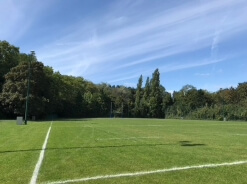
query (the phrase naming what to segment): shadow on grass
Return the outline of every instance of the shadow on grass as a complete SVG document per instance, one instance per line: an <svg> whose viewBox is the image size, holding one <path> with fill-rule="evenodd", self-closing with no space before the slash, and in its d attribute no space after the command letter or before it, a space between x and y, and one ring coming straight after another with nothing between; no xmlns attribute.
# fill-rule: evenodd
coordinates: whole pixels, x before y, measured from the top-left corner
<svg viewBox="0 0 247 184"><path fill-rule="evenodd" d="M4 151L0 151L0 154L7 153L13 153L26 152L40 151L43 149L29 149L25 150L10 150Z"/></svg>
<svg viewBox="0 0 247 184"><path fill-rule="evenodd" d="M196 146L206 146L206 144L203 144L193 143L190 141L179 141L180 145L183 146L193 147Z"/></svg>
<svg viewBox="0 0 247 184"><path fill-rule="evenodd" d="M175 144L141 144L137 145L138 144L134 145L113 145L97 146L93 146L77 147L72 147L56 148L48 148L44 149L47 151L54 150L65 150L82 149L97 149L112 148L116 148L133 147L149 147L162 146L173 145L177 145ZM0 154L7 153L25 152L39 151L43 150L41 149L29 149L25 150L14 150L4 151L0 151Z"/></svg>
<svg viewBox="0 0 247 184"><path fill-rule="evenodd" d="M96 146L91 146L77 147L73 147L55 148L48 148L44 149L47 151L56 150L65 150L82 149L102 149L115 148L119 148L136 147L150 147L161 146L178 145L176 144L134 144L132 145L114 145ZM0 151L0 154L6 153L10 153L27 152L40 151L43 149L28 149L26 150L14 150ZM190 147L199 146L206 146L206 144L198 144L192 143L189 141L179 141L180 146L186 146Z"/></svg>
<svg viewBox="0 0 247 184"><path fill-rule="evenodd" d="M63 118L54 120L55 122L58 121L62 121L66 122L69 121L67 122L73 121L80 122L87 121L91 121L91 119L85 118L77 119L79 118L71 119L70 119Z"/></svg>

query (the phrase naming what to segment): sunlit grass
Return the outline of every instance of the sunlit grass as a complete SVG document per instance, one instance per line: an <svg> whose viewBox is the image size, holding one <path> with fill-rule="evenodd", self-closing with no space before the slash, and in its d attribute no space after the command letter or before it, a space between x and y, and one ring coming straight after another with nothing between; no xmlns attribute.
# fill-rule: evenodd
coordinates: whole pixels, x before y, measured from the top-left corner
<svg viewBox="0 0 247 184"><path fill-rule="evenodd" d="M83 120L57 121L53 123L43 163L38 178L38 183L45 183L49 181L55 181L114 174L156 170L161 169L215 163L233 162L243 160L247 160L247 123L241 122L188 121L180 120L161 120L139 119L87 119ZM18 126L13 123L1 122L0 153L0 170L3 171L0 176L0 183L28 183L31 177L50 123L32 123L27 126ZM83 182L82 183L186 183L246 183L247 164L241 165L202 169L195 169L131 177L126 177L106 179Z"/></svg>
<svg viewBox="0 0 247 184"><path fill-rule="evenodd" d="M94 119L86 121L54 122L46 155L40 175L40 181L51 181L72 179L102 175L154 170L168 168L213 163L232 162L240 160L247 160L247 143L245 134L247 131L247 124L236 122L218 122L196 121L166 120L126 119ZM198 179L193 173L201 177L199 173L216 172L215 178L211 180L213 184L221 176L227 178L221 178L227 183L229 176L238 173L238 178L245 179L245 172L241 171L247 167L243 166L235 166L231 168L213 169L207 169L203 171L191 170L193 171L180 171L179 174L188 173L191 179L187 181L180 177L176 181L174 173L158 174L153 175L127 178L110 179L99 181L92 181L88 183L109 183L113 182L120 183L136 183L160 183L165 182L172 183L175 179L175 183L198 183ZM212 178L211 174L204 176ZM187 174L183 174L185 178Z"/></svg>
<svg viewBox="0 0 247 184"><path fill-rule="evenodd" d="M0 121L0 182L5 184L9 183L14 184L18 183L23 184L29 183L33 171L39 155L40 150L42 146L47 130L49 126L49 123L28 123L28 125L16 125L16 121Z"/></svg>

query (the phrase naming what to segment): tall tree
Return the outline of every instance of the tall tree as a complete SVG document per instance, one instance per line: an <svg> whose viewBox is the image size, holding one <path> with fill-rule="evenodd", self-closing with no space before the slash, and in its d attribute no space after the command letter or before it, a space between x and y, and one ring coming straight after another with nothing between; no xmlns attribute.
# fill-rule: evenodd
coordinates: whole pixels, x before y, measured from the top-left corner
<svg viewBox="0 0 247 184"><path fill-rule="evenodd" d="M141 113L141 107L142 109L141 105L142 91L142 87L143 79L142 75L141 75L138 81L136 93L135 100L135 106L134 110L135 114L136 117L140 117Z"/></svg>
<svg viewBox="0 0 247 184"><path fill-rule="evenodd" d="M164 117L164 113L162 111L162 104L163 102L161 89L160 82L160 74L158 69L156 69L153 74L152 76L151 85L150 103L150 114L152 118L160 118Z"/></svg>
<svg viewBox="0 0 247 184"><path fill-rule="evenodd" d="M149 106L150 97L151 89L149 77L147 77L144 89L144 93L142 98L141 101L141 105L142 107L141 112L141 116L144 117L150 117L150 106L149 108L150 104Z"/></svg>

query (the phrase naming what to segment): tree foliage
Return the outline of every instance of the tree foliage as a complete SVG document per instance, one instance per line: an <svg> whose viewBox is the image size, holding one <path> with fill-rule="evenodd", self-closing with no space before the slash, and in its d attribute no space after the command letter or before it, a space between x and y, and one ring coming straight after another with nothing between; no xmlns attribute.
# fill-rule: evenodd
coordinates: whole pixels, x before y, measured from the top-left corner
<svg viewBox="0 0 247 184"><path fill-rule="evenodd" d="M155 118L161 118L165 115L164 114L162 111L162 104L163 100L162 95L162 89L160 83L160 74L158 69L156 69L153 74L152 76L151 83L151 89L149 105L150 105L150 117Z"/></svg>
<svg viewBox="0 0 247 184"><path fill-rule="evenodd" d="M28 71L28 63L24 62L15 67L11 69L9 73L6 74L5 78L6 82L3 86L2 92L0 96L1 103L5 110L9 114L24 115L25 109L25 104L27 96ZM44 65L40 62L35 62L31 64L31 74L30 87L31 85L30 92L30 106L29 110L31 115L38 116L42 116L46 111L45 107L48 100L46 94L47 82L46 77L44 71Z"/></svg>
<svg viewBox="0 0 247 184"><path fill-rule="evenodd" d="M2 86L4 83L4 75L8 73L12 67L14 67L18 65L20 57L19 48L12 45L5 41L0 41L0 90L2 90Z"/></svg>
<svg viewBox="0 0 247 184"><path fill-rule="evenodd" d="M35 116L39 118L47 118L52 116L76 118L95 117L111 117L109 116L122 117L155 118L178 118L223 120L224 118L232 120L247 120L247 82L240 83L236 88L219 89L217 92L211 93L205 90L197 89L191 85L185 85L179 91L175 91L171 94L167 92L160 82L160 74L158 68L154 71L151 78L147 77L144 87L142 74L137 83L137 88L121 86L112 86L105 83L99 84L95 84L81 77L67 76L54 71L51 67L45 66L33 55L23 53L19 53L19 49L5 41L0 41L0 118L13 117L17 115L24 116L25 106L27 95L28 73L28 62L32 61L31 66L30 89L30 101L29 116Z"/></svg>
<svg viewBox="0 0 247 184"><path fill-rule="evenodd" d="M142 88L143 79L142 75L141 75L138 81L136 93L135 98L135 107L134 112L135 110L135 116L139 117L140 115L141 117L141 113L143 106L142 108L141 100L143 91Z"/></svg>

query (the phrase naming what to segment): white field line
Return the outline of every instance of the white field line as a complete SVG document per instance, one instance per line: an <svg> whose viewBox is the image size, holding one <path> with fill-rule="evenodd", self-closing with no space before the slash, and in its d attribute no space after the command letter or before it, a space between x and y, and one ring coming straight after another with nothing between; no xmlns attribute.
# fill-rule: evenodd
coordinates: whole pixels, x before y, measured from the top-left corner
<svg viewBox="0 0 247 184"><path fill-rule="evenodd" d="M234 134L232 135L243 136L247 136L247 134Z"/></svg>
<svg viewBox="0 0 247 184"><path fill-rule="evenodd" d="M95 140L126 140L141 139L161 139L165 137L128 137L126 138L100 138Z"/></svg>
<svg viewBox="0 0 247 184"><path fill-rule="evenodd" d="M124 125L126 126L130 126L131 127L135 126L140 127L162 127L175 126L173 125Z"/></svg>
<svg viewBox="0 0 247 184"><path fill-rule="evenodd" d="M90 177L83 178L77 179L73 179L62 181L47 182L46 184L62 184L80 182L94 180L107 179L123 177L129 177L145 175L152 174L169 172L176 171L187 170L192 169L211 168L227 166L239 165L243 164L247 164L247 160L245 161L238 161L229 163L211 164L200 165L194 166L176 167L168 169L155 170L151 171L146 171L130 173L126 173L110 175L105 175Z"/></svg>
<svg viewBox="0 0 247 184"><path fill-rule="evenodd" d="M40 168L41 167L44 156L45 151L49 136L51 130L52 122L51 124L46 135L46 137L42 147L38 161L36 164L35 169L34 169L32 177L30 181L30 184L36 184Z"/></svg>
<svg viewBox="0 0 247 184"><path fill-rule="evenodd" d="M64 126L65 125L61 126L57 126L56 128L69 128L67 127L72 128L70 127L75 128L90 128L93 127L89 125L81 126L76 125L78 126L75 125L74 126L72 125L68 125Z"/></svg>

